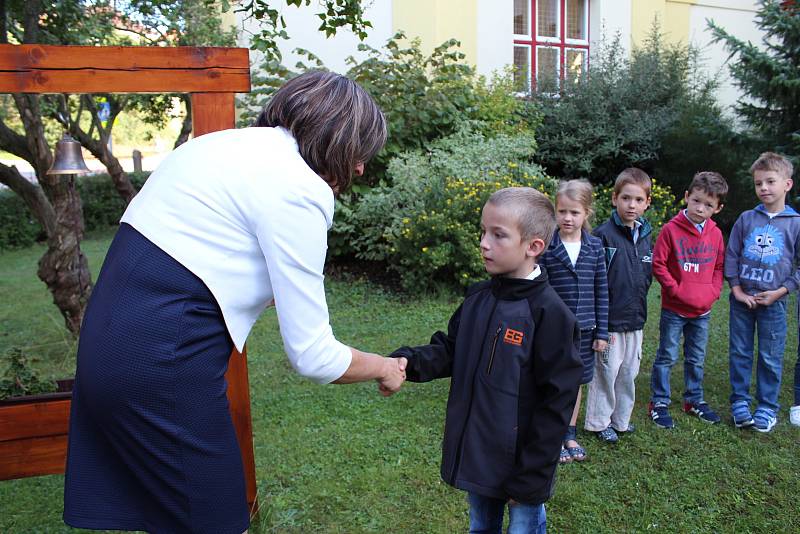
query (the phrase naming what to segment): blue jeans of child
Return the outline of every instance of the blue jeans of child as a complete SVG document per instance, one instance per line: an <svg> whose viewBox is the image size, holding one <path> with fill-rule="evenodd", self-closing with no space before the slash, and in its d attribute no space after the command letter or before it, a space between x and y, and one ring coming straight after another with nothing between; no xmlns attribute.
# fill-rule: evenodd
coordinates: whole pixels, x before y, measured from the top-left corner
<svg viewBox="0 0 800 534"><path fill-rule="evenodd" d="M662 309L660 321L660 338L651 376L652 402L669 404L671 395L670 382L670 373L679 356L679 345L682 334L684 338L684 375L685 389L683 397L686 402L699 403L704 401L703 384L704 362L707 343L710 314L694 318L683 317L669 310Z"/></svg>
<svg viewBox="0 0 800 534"><path fill-rule="evenodd" d="M800 342L798 348L798 355L794 371L794 405L800 405Z"/></svg>
<svg viewBox="0 0 800 534"><path fill-rule="evenodd" d="M470 534L501 534L504 514L507 500L482 496L469 492L468 497L470 508ZM508 534L546 534L546 514L544 504L534 505L520 503L509 506L509 519Z"/></svg>
<svg viewBox="0 0 800 534"><path fill-rule="evenodd" d="M730 398L731 404L740 401L751 402L750 385L754 356L754 333L758 331L758 358L756 370L756 398L758 407L767 408L776 414L779 408L778 397L780 388L783 358L787 329L786 299L779 300L769 306L760 306L751 310L730 295L730 322L729 361L730 379L732 392Z"/></svg>

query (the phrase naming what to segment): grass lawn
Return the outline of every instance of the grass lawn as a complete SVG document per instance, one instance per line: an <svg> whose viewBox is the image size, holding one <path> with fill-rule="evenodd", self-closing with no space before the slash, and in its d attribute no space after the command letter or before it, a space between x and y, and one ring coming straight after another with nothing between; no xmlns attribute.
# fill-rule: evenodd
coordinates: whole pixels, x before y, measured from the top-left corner
<svg viewBox="0 0 800 534"><path fill-rule="evenodd" d="M263 314L248 340L257 475L262 514L250 531L257 533L464 533L469 525L464 494L439 481L440 444L448 385L444 380L427 384L410 384L389 400L379 396L374 384L319 387L293 374L284 355L274 309ZM677 427L674 431L657 430L646 416L650 371L658 336L658 285L650 293L650 313L633 420L638 430L613 447L601 445L593 435L578 435L588 451L589 461L559 468L556 494L547 506L550 532L800 532L800 516L797 499L800 482L799 429L788 424L797 333L796 317L791 312L779 423L771 435L737 430L728 421L727 294L713 311L706 369L706 399L725 418L723 424L711 426L672 410ZM412 299L391 294L364 281L328 281L328 298L335 332L341 341L384 354L400 345L425 343L434 330L442 328L459 301L457 295ZM44 285L34 275L42 247L0 254L0 353L12 346L25 348L47 375L66 376L73 370L75 345L68 335ZM0 482L0 533L71 532L61 521L63 476L52 476ZM95 277L111 237L108 233L92 236L83 245ZM680 364L673 375L673 398L678 400L683 384Z"/></svg>

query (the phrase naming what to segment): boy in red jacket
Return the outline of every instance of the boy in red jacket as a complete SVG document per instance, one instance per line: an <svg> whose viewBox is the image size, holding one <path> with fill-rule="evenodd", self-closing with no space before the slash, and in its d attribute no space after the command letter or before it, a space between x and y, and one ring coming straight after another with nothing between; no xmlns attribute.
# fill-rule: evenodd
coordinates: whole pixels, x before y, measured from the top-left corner
<svg viewBox="0 0 800 534"><path fill-rule="evenodd" d="M684 338L684 374L685 386L683 411L709 423L717 423L721 419L705 402L703 391L703 374L711 306L720 297L723 281L723 269L725 250L722 234L711 218L722 209L728 186L723 177L715 172L698 172L693 179L684 197L687 207L665 224L658 237L653 252L653 273L661 286L662 306L660 322L660 340L651 375L651 400L649 404L649 415L658 427L670 429L675 426L667 408L670 402L670 372L678 358L678 349L682 333Z"/></svg>

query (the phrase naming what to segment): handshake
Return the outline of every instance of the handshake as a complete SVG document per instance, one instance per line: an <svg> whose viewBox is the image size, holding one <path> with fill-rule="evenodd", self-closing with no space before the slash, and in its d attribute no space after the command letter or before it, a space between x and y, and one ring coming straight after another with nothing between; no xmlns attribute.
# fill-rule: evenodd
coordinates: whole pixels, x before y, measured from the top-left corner
<svg viewBox="0 0 800 534"><path fill-rule="evenodd" d="M406 373L407 359L404 357L394 358L388 357L384 359L384 367L382 375L377 379L379 392L386 397L390 396L399 391L406 378Z"/></svg>

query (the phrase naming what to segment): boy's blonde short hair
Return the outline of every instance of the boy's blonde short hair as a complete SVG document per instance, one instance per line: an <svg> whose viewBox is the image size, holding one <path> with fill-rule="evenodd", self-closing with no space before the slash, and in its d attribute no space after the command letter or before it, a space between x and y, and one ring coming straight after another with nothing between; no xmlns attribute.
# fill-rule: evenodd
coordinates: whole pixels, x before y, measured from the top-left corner
<svg viewBox="0 0 800 534"><path fill-rule="evenodd" d="M549 245L556 227L555 209L548 197L536 189L528 187L509 187L497 191L491 195L486 204L508 208L513 212L516 218L521 236L523 240L538 238L543 239L546 249Z"/></svg>
<svg viewBox="0 0 800 534"><path fill-rule="evenodd" d="M648 174L639 168L631 167L621 172L616 179L614 186L614 194L618 195L624 186L630 184L640 186L645 192L648 198L651 196L652 181Z"/></svg>
<svg viewBox="0 0 800 534"><path fill-rule="evenodd" d="M751 166L749 170L752 176L757 171L772 171L777 173L785 179L791 179L793 172L793 165L785 156L772 152L763 152Z"/></svg>

